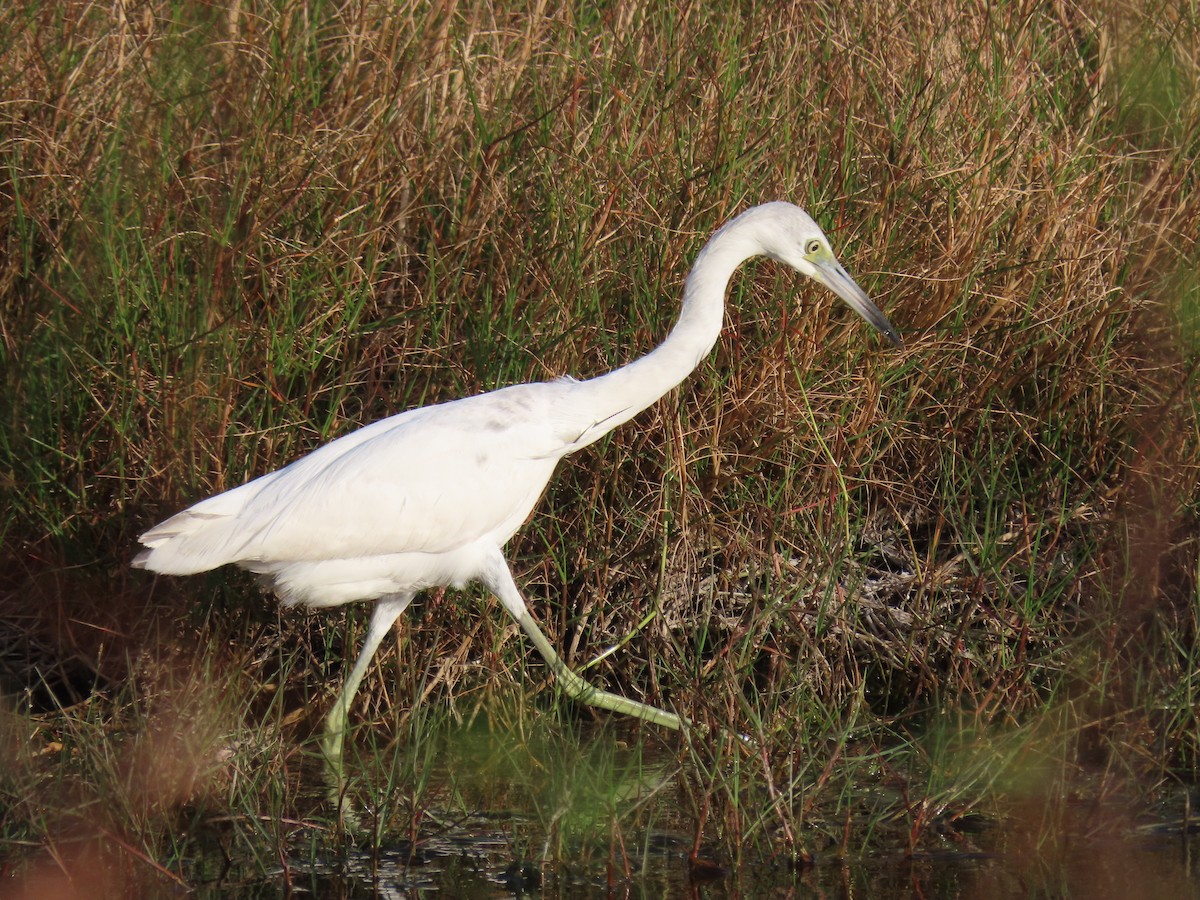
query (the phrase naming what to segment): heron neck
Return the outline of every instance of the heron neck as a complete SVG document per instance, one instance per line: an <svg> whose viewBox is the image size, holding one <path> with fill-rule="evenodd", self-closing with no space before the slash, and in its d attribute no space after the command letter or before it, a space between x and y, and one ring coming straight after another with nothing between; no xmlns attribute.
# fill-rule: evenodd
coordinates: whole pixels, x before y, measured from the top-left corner
<svg viewBox="0 0 1200 900"><path fill-rule="evenodd" d="M685 282L680 316L666 339L649 354L607 374L582 382L579 386L590 401L585 404L599 428L578 446L589 443L638 414L684 380L711 350L720 334L724 316L725 295L732 273L747 259L761 252L758 243L747 239L727 226L716 233L699 253Z"/></svg>

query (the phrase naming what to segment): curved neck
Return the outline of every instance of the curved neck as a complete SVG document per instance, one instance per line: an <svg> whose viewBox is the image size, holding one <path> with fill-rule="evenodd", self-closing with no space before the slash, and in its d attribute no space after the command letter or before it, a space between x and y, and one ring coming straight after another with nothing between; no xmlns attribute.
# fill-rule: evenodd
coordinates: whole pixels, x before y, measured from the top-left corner
<svg viewBox="0 0 1200 900"><path fill-rule="evenodd" d="M685 282L680 316L666 339L649 354L607 374L579 383L576 388L586 399L579 408L586 411L591 422L571 449L585 446L641 412L686 378L714 346L723 324L725 292L732 274L745 260L762 252L760 243L728 224L713 235L699 253Z"/></svg>

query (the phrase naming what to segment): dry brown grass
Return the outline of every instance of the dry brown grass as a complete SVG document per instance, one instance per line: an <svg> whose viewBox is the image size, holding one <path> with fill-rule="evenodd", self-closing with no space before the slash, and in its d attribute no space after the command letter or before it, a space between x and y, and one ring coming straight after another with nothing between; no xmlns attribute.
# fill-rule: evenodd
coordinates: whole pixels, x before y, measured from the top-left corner
<svg viewBox="0 0 1200 900"><path fill-rule="evenodd" d="M627 647L592 670L598 681L758 735L764 749L746 776L780 791L778 770L838 728L893 727L949 704L981 731L1064 710L1079 758L1163 778L1194 777L1200 748L1197 630L1196 193L1198 21L1182 9L1025 4L948 11L937 3L820 9L799 3L718 15L703 7L618 4L599 11L533 5L502 13L474 0L415 6L233 3L222 7L154 1L122 5L14 3L0 15L0 350L3 354L4 617L17 697L35 663L99 674L114 690L165 632L207 661L245 660L233 643L274 635L252 670L265 708L304 735L337 679L341 619L278 626L241 580L151 583L123 572L137 530L183 504L280 465L329 438L398 409L524 380L603 371L647 350L666 332L690 257L717 224L751 202L788 197L811 210L908 340L903 353L884 351L826 299L762 264L742 274L716 354L683 388L598 447L569 461L512 551L536 613L577 665L636 632ZM407 628L403 662L371 675L364 719L418 700L470 718L488 705L495 678L519 680L524 648L493 607L431 599ZM785 805L785 832L810 809ZM845 746L816 775L830 782Z"/></svg>

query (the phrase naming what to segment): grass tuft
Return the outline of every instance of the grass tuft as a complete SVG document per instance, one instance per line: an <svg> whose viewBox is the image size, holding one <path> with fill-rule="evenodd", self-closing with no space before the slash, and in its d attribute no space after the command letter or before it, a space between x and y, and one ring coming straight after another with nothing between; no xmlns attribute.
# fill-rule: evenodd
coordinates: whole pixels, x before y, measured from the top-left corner
<svg viewBox="0 0 1200 900"><path fill-rule="evenodd" d="M320 857L340 841L321 799L313 737L363 633L362 612L282 615L241 575L153 581L126 568L138 531L193 501L243 482L387 413L522 381L602 372L644 353L667 332L688 264L710 231L747 205L779 197L803 204L831 234L841 258L905 333L906 350L888 350L827 296L762 262L733 283L726 328L710 361L636 422L568 461L509 553L538 617L572 663L601 685L677 709L710 730L673 738L578 730L591 713L561 703L501 610L477 591L420 600L361 691L352 791L377 815L379 839L420 842L492 803L511 814L501 832L512 864L573 858L613 883L681 847L694 869L785 857L793 867L874 847L976 846L966 822L1009 822L1021 851L1099 827L1068 801L1084 792L1113 829L1193 788L1200 766L1197 362L1200 115L1196 13L1167 4L983 8L769 6L727 15L676 4L620 4L602 9L442 5L15 3L0 12L0 499L1 832L30 897L92 872L110 894L243 872L288 882L296 854Z"/></svg>

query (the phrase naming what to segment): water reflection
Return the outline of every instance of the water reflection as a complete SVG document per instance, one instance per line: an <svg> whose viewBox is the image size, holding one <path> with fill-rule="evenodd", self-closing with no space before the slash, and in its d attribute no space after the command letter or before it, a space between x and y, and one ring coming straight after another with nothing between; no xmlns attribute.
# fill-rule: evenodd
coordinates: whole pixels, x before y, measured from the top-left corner
<svg viewBox="0 0 1200 900"><path fill-rule="evenodd" d="M551 729L511 741L501 730L454 728L426 750L419 765L392 746L369 749L359 781L362 805L386 823L380 848L329 849L337 844L319 824L288 836L289 851L279 866L239 881L226 870L188 878L199 890L246 897L297 893L323 897L682 897L715 898L804 897L873 898L1087 898L1093 900L1200 897L1200 837L1186 790L1154 811L1139 810L1132 799L1094 789L1068 799L1033 780L981 811L970 805L961 816L947 809L935 816L917 815L895 780L849 783L837 808L822 819L816 807L804 816L798 842L812 856L801 861L786 859L775 836L764 826L741 859L728 858L738 845L715 814L704 824L698 776L677 753L649 738L602 731L585 736ZM325 815L323 794L313 793L314 815L297 819L318 824ZM747 789L745 821L760 801ZM387 777L378 776L385 759L397 768ZM711 797L714 810L730 799Z"/></svg>
<svg viewBox="0 0 1200 900"><path fill-rule="evenodd" d="M291 868L288 887L323 897L403 898L424 897L488 898L521 896L574 897L820 898L981 898L1088 898L1092 900L1174 900L1200 896L1200 876L1194 863L1200 846L1196 839L1137 838L1109 844L1061 850L1045 856L946 852L913 858L883 855L848 861L821 858L803 871L765 861L747 864L717 879L697 879L690 876L686 850L673 835L649 842L665 851L644 861L644 870L630 874L572 870L570 864L543 874L534 863L513 863L501 832L479 836L476 846L466 837L446 843L414 862L407 847L380 850L379 854L352 853L339 863L307 868L299 863Z"/></svg>

